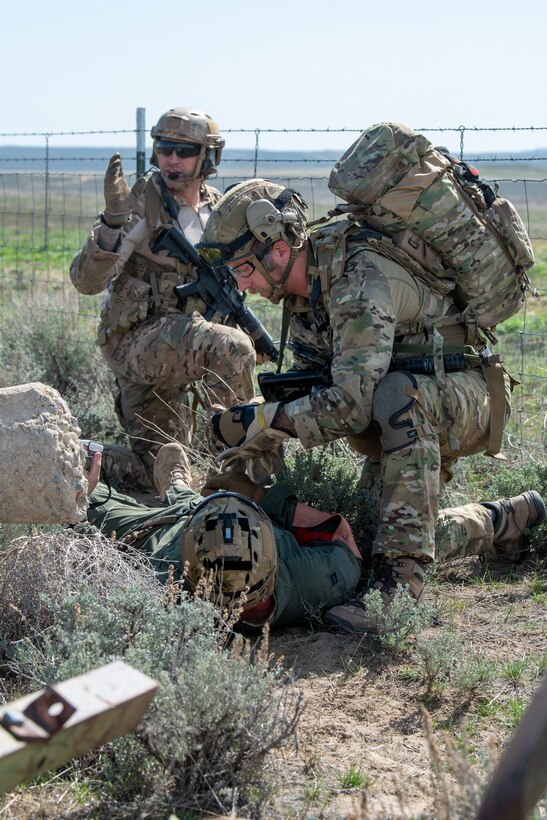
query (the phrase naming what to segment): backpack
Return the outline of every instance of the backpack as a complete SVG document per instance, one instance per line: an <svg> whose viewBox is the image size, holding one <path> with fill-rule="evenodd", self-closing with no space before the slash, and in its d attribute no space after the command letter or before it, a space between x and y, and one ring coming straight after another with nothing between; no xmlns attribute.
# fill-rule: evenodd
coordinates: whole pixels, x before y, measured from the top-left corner
<svg viewBox="0 0 547 820"><path fill-rule="evenodd" d="M423 136L400 124L381 123L364 131L335 165L330 175L329 190L349 204L338 206L333 213L345 213L368 228L390 237L393 244L417 262L426 273L425 279L430 286L439 280L439 287L444 293L449 282L454 282L450 295L469 321L488 331L520 310L527 290L533 291L526 271L535 264L532 246L524 225L514 206L507 200L500 198L492 186L480 180L477 169L454 158L443 148L436 148Z"/></svg>

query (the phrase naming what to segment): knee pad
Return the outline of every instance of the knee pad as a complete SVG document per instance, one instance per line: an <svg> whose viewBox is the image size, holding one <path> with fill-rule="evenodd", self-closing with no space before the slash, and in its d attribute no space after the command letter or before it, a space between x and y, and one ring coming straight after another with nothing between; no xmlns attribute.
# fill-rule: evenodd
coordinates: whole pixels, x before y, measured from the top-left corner
<svg viewBox="0 0 547 820"><path fill-rule="evenodd" d="M373 395L373 418L379 425L381 429L381 445L384 453L390 453L411 446L418 436L418 431L414 422L409 416L408 412L416 402L415 397L408 392L406 388L411 388L413 394L417 387L417 382L412 374L403 372L388 373L378 384Z"/></svg>

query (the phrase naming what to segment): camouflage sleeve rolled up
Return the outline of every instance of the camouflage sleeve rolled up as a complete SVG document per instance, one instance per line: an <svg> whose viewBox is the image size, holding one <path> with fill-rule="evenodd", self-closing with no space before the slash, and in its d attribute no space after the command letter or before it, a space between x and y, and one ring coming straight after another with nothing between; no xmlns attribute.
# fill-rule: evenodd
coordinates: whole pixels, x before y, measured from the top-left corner
<svg viewBox="0 0 547 820"><path fill-rule="evenodd" d="M104 250L100 247L101 234L106 234L108 239L112 240L115 234L120 234L119 229L113 229L99 223L94 226L83 247L71 262L70 275L72 283L81 294L92 295L100 293L107 286L115 271L115 267L120 257L117 252ZM114 244L111 240L109 244Z"/></svg>
<svg viewBox="0 0 547 820"><path fill-rule="evenodd" d="M389 286L387 280L365 251L356 251L346 262L344 273L330 288L330 329L324 333L332 332L332 369L333 385L287 404L286 411L295 424L296 432L304 447L310 447L342 437L363 432L371 421L373 391L377 382L388 372L395 333L395 313Z"/></svg>

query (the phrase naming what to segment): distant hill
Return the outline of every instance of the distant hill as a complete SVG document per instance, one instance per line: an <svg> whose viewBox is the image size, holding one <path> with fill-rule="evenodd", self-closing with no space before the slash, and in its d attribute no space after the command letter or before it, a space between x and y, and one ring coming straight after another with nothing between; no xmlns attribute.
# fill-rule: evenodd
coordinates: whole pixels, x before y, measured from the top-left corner
<svg viewBox="0 0 547 820"><path fill-rule="evenodd" d="M50 172L102 172L111 155L118 149L114 147L50 147L48 153L48 167ZM261 165L261 172L270 167L282 168L286 172L290 167L317 173L321 169L327 172L343 151L328 150L320 151L277 151L259 150L257 163ZM0 146L0 171L25 171L44 172L46 168L45 147ZM516 164L537 169L547 169L547 148L532 151L512 152L482 153L478 156L464 155L478 163L482 161L494 170L497 165ZM254 167L255 153L253 149L224 149L222 163L223 170L235 175L239 172L247 177ZM136 156L133 148L124 148L120 150L127 173L135 172Z"/></svg>

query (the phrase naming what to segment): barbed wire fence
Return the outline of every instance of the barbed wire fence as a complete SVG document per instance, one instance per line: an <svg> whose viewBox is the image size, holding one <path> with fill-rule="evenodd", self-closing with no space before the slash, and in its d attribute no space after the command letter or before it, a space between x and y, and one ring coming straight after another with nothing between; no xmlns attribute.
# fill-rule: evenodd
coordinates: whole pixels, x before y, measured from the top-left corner
<svg viewBox="0 0 547 820"><path fill-rule="evenodd" d="M60 311L74 314L76 321L91 325L98 323L98 299L79 295L70 283L69 268L73 257L82 246L96 215L103 210L103 173L117 143L132 140L135 147L119 149L129 185L146 171L152 144L146 145L145 109L138 109L136 128L112 130L0 133L0 317L16 303L24 303L26 311ZM323 215L337 203L327 186L330 169L343 150L363 129L349 128L303 128L285 129L257 128L253 129L222 129L228 146L224 151L220 175L213 183L222 191L235 182L260 175L297 189L307 202L313 219ZM499 127L480 128L461 125L452 127L415 127L438 145L441 134L454 154L479 166L482 176L497 183L501 195L514 202L536 247L547 240L547 147L544 151L481 153L466 148L473 135L527 132L547 141L547 126ZM523 383L518 411L521 417L519 447L525 446L525 402L533 395L537 414L547 419L547 405L545 396L546 370L536 366L528 373L531 350L545 361L545 329L535 321L530 329L529 310L524 310L521 327L502 334L520 350L517 378ZM273 136L303 140L320 134L334 147L319 151L307 149L274 151L261 147ZM252 306L273 333L279 332L280 318L269 302ZM66 140L81 141L83 136L91 141L112 137L112 147L90 148L70 147ZM239 143L249 143L247 149L228 148Z"/></svg>

